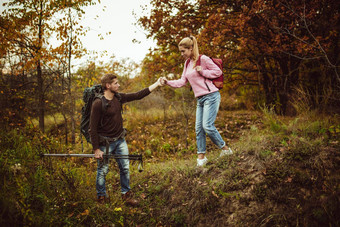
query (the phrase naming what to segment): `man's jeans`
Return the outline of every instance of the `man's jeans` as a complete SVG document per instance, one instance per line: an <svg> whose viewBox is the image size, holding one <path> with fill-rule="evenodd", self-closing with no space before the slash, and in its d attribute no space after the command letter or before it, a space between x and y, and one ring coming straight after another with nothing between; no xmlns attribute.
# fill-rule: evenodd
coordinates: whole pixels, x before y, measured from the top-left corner
<svg viewBox="0 0 340 227"><path fill-rule="evenodd" d="M203 96L198 98L197 98L196 121L196 126L195 124L196 132L196 140L197 144L198 154L206 154L206 134L209 136L213 143L219 147L221 150L226 144L219 133L214 124L216 119L219 108L221 97L220 93L218 91Z"/></svg>
<svg viewBox="0 0 340 227"><path fill-rule="evenodd" d="M98 159L97 164L97 171L96 184L97 196L106 196L106 188L105 186L106 176L109 170L109 160L104 158L103 160ZM120 172L120 178L121 190L122 194L124 194L130 190L130 186L129 183L130 179L129 170L129 159L116 159ZM127 143L126 143L125 139L121 138L121 139L111 143L109 147L109 154L123 155L127 155L129 154L128 149ZM100 146L100 150L104 151L105 154L106 152L106 147L104 146Z"/></svg>

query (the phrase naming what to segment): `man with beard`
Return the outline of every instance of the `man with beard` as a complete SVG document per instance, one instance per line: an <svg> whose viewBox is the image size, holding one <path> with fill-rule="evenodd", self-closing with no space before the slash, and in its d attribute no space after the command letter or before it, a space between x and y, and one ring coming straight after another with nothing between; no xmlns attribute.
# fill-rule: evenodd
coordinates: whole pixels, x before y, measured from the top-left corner
<svg viewBox="0 0 340 227"><path fill-rule="evenodd" d="M128 155L129 153L127 144L124 138L125 134L125 130L123 127L122 108L122 104L128 102L141 99L148 95L159 86L161 86L160 80L150 86L149 87L135 93L118 93L119 88L120 86L116 75L112 74L106 74L101 78L101 82L104 92L104 97L95 99L92 105L90 120L90 129L89 131L95 156L98 160L96 183L97 197L99 203L104 203L106 196L105 179L109 169L109 165L108 161L103 159L104 150L106 153L106 142L108 145L108 154L124 155ZM138 205L138 201L134 199L130 188L129 163L129 159L116 159L120 173L120 180L122 197L127 205L135 206ZM103 98L106 103L106 111L103 111Z"/></svg>

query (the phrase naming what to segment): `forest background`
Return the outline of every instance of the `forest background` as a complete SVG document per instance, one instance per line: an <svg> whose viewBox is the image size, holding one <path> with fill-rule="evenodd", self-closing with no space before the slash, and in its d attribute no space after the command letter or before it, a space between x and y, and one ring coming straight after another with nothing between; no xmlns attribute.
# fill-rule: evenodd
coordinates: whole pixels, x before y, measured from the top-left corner
<svg viewBox="0 0 340 227"><path fill-rule="evenodd" d="M194 1L151 0L151 8L144 8L146 16L137 15L136 24L146 31L147 37L155 40L158 45L145 56L141 64L125 59L112 58L110 62L88 62L76 70L71 70L74 60L84 55L90 55L79 39L87 33L80 22L86 7L99 7L93 0L53 1L40 0L24 1L14 0L8 2L0 18L0 69L1 162L2 192L15 188L13 194L4 193L1 197L3 223L18 223L26 225L38 225L49 220L51 224L107 223L104 216L96 216L87 203L80 203L81 194L90 195L85 189L80 194L59 191L76 190L76 180L88 182L76 170L89 168L92 162L66 161L51 161L46 163L35 157L40 153L81 153L82 142L79 129L83 89L99 82L99 78L106 73L118 74L122 92L134 92L146 87L162 76L172 79L180 78L184 63L176 46L182 38L191 35L197 37L201 53L223 59L225 84L222 90L221 113L215 124L231 144L234 139L241 140L240 131L244 129L255 131L268 126L279 144L264 150L249 149L248 155L255 155L263 162L276 160L274 147L291 160L291 153L285 153L289 146L306 144L292 160L300 161L320 155L327 156L329 172L319 167L312 171L319 172L321 184L312 191L305 192L313 195L323 190L327 194L318 200L327 204L320 208L313 205L301 209L300 203L294 205L297 212L301 212L299 218L291 218L287 215L274 215L265 210L261 219L225 218L230 223L294 223L324 223L339 224L339 219L335 214L339 207L339 178L333 178L330 170L338 170L339 160L339 97L340 90L339 61L339 0L291 1L244 0L226 1L202 0ZM128 140L131 152L142 152L151 163L192 156L195 152L194 120L195 100L189 87L174 90L165 86L143 100L124 105L125 124L131 135ZM121 205L118 200L106 209L112 209L111 222L117 224L146 223L145 213L153 215L149 224L183 224L204 223L206 219L195 219L176 207L163 214L160 210L119 210ZM249 200L263 202L271 185L266 185L269 174L266 183L256 178L251 191L256 195ZM210 197L242 201L236 192L225 192L225 184L218 194L216 183L209 181ZM59 196L53 198L39 190L53 190L42 182L44 178L53 179L57 182L67 179L68 185L54 183ZM302 183L307 180L291 170L282 170L280 165L275 165L281 174L274 173L290 183L298 175ZM170 199L171 186L165 184L160 188L147 189L159 195L169 186L168 194L162 194L164 200ZM76 211L60 209L61 199L68 196ZM189 181L195 179L196 169L185 172L180 168L176 174L187 177ZM140 196L155 207L162 207L163 200L155 201L141 192ZM242 160L241 153L234 158L223 160L229 164ZM53 48L49 42L51 37L56 37L61 44ZM201 209L202 213L212 209L207 201ZM307 138L296 141L296 135L302 132ZM219 163L211 163L215 168L229 169ZM91 146L84 144L86 153L91 153ZM314 150L315 144L328 149ZM298 124L301 120L311 123L303 126ZM233 145L244 150L245 144L238 144ZM43 211L39 210L40 206L52 208ZM31 168L39 168L33 173L28 173ZM160 174L158 169L148 175ZM39 212L40 218L32 219ZM146 184L139 181L136 186ZM324 183L332 180L331 185ZM309 171L309 180L313 178ZM197 184L205 186L203 181ZM57 218L51 217L57 213Z"/></svg>

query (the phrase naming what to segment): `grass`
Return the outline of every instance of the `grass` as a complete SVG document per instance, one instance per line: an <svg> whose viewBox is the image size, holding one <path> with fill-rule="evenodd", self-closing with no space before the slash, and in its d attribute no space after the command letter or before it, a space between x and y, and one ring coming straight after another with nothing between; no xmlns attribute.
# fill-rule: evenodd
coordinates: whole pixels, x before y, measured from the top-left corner
<svg viewBox="0 0 340 227"><path fill-rule="evenodd" d="M58 151L62 145L64 152L76 152L78 147L64 147L58 138L41 134L34 126L1 134L0 145L4 148L0 156L1 192L0 196L1 218L0 222L1 226L16 225L117 226L296 226L336 226L340 224L340 220L337 214L340 206L339 197L340 192L339 151L339 121L337 117L308 115L291 118L280 117L268 112L262 114L253 112L220 112L216 124L235 152L232 156L219 157L219 152L208 139L208 164L203 168L196 168L195 142L193 125L188 125L190 133L187 138L183 138L183 123L181 115L171 114L165 124L161 110L148 113L133 112L129 110L125 114L130 133L127 137L130 151L144 154L144 172L138 173L136 162L131 164L131 184L136 196L142 202L138 208L125 207L120 198L119 174L117 165L113 163L107 179L107 188L110 201L102 206L96 203L94 186L96 169L96 161L89 159L40 159L39 153ZM188 147L184 144L189 140Z"/></svg>

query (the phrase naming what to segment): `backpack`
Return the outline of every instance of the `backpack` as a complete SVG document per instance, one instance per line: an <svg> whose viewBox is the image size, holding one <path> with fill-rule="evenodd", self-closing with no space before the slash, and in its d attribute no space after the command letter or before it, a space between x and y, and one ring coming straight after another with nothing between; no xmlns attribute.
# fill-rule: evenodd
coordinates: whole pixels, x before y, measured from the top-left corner
<svg viewBox="0 0 340 227"><path fill-rule="evenodd" d="M80 128L81 132L81 133L89 143L91 142L89 133L90 119L92 104L93 103L95 99L100 98L102 101L102 105L103 113L107 110L108 104L107 100L104 97L104 91L101 85L93 85L95 86L85 88L83 94L83 100L85 104L82 108L81 115L82 115Z"/></svg>
<svg viewBox="0 0 340 227"><path fill-rule="evenodd" d="M214 58L210 57L211 60L221 69L222 73L219 77L212 79L210 79L213 83L219 90L223 88L223 83L224 79L223 72L223 68L222 59ZM197 61L196 62L196 66L200 66L201 64L201 55L199 55L199 57ZM186 63L186 67L188 66L189 62L188 60ZM209 87L206 85L209 91L210 91Z"/></svg>

